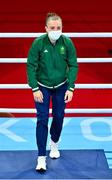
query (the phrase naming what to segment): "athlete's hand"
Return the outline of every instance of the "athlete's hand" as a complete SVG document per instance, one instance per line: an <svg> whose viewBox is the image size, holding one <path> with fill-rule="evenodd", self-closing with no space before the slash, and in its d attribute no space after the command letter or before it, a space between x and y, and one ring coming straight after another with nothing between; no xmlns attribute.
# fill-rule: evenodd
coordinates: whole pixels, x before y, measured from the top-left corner
<svg viewBox="0 0 112 180"><path fill-rule="evenodd" d="M43 95L41 91L39 90L35 92L33 92L34 100L37 102L43 103Z"/></svg>
<svg viewBox="0 0 112 180"><path fill-rule="evenodd" d="M73 97L73 92L68 90L67 90L65 94L64 101L65 99L65 103L67 103L71 101Z"/></svg>

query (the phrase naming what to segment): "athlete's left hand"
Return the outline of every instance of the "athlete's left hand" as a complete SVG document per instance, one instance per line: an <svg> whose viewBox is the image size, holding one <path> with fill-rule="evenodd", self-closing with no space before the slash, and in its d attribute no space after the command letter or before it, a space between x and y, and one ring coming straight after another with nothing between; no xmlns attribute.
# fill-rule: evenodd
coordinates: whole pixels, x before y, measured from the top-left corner
<svg viewBox="0 0 112 180"><path fill-rule="evenodd" d="M73 92L68 90L67 90L65 94L64 101L65 99L65 103L67 103L71 101L73 97Z"/></svg>

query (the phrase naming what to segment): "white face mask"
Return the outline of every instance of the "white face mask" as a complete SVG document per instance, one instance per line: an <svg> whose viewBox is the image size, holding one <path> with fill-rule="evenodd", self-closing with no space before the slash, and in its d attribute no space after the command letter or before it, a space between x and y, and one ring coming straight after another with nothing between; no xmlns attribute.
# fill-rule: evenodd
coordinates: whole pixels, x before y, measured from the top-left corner
<svg viewBox="0 0 112 180"><path fill-rule="evenodd" d="M58 40L61 35L62 35L62 31L60 30L58 31L49 31L48 34L49 38L54 41Z"/></svg>

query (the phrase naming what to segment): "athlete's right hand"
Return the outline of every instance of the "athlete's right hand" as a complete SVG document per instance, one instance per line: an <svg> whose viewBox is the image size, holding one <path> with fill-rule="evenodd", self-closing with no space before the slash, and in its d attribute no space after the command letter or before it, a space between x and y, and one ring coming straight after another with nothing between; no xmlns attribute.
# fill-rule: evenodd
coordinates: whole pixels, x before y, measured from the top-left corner
<svg viewBox="0 0 112 180"><path fill-rule="evenodd" d="M43 103L43 93L39 90L35 92L33 92L34 100L37 102Z"/></svg>

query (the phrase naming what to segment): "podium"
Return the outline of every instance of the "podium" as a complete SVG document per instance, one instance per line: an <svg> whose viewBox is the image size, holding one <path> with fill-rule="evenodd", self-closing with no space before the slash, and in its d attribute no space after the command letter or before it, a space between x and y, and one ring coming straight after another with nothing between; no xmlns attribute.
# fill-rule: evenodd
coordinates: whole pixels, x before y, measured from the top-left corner
<svg viewBox="0 0 112 180"><path fill-rule="evenodd" d="M38 152L34 150L35 151L0 151L0 179L112 179L112 171L108 166L106 158L103 150L102 149L100 150L61 150L61 157L58 159L51 159L48 155L47 158L47 171L43 173L38 173L40 172L35 171L36 161ZM49 151L47 151L47 156L49 153Z"/></svg>

